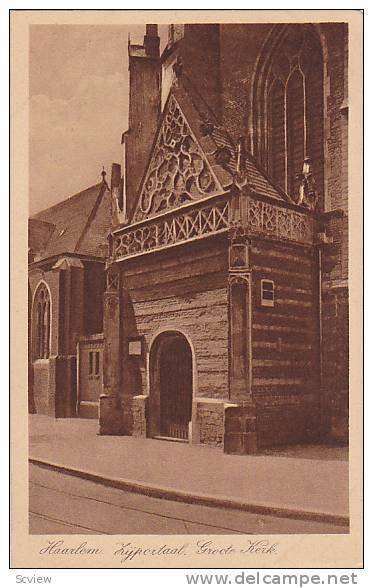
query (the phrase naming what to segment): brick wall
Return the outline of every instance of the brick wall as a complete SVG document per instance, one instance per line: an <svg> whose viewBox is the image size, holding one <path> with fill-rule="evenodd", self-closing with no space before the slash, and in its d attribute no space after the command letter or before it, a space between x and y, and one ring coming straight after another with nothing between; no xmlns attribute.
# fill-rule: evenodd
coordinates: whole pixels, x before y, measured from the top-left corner
<svg viewBox="0 0 373 588"><path fill-rule="evenodd" d="M183 61L183 71L203 99L209 106L217 118L219 119L221 115L221 90L220 65L219 61L220 57L219 25L213 24L184 25L184 38L180 41L178 51Z"/></svg>
<svg viewBox="0 0 373 588"><path fill-rule="evenodd" d="M252 381L254 394L258 396L271 392L289 394L299 394L312 389L316 386L318 328L316 262L312 249L259 240L253 244L252 253L253 272L252 277L253 299L252 322ZM274 307L261 306L261 279L274 281Z"/></svg>
<svg viewBox="0 0 373 588"><path fill-rule="evenodd" d="M253 244L252 255L253 270L252 277L253 298L252 323L252 385L253 395L258 408L258 417L257 428L259 446L277 445L287 443L301 442L317 436L319 429L319 368L317 262L315 255L311 249L287 244L259 240ZM274 307L261 306L261 279L274 280Z"/></svg>
<svg viewBox="0 0 373 588"><path fill-rule="evenodd" d="M68 270L60 271L52 270L53 261L43 269L37 268L32 268L29 273L29 279L30 295L32 299L41 281L45 282L49 288L51 304L50 322L51 322L49 359L43 362L37 361L34 354L35 342L35 318L31 309L30 339L31 351L30 358L34 375L29 379L32 386L30 404L34 403L37 412L62 417L76 415L76 346L78 337L83 334L85 305L84 293L84 271L82 267L73 267ZM95 320L100 318L100 305L97 301L96 307L89 307L91 312L95 315ZM85 289L86 295L94 297L95 291L91 283L87 282L90 287ZM99 270L103 272L101 263Z"/></svg>
<svg viewBox="0 0 373 588"><path fill-rule="evenodd" d="M346 88L345 81L345 54L346 32L345 25L333 23L321 25L321 31L324 35L325 49L327 56L325 85L326 83L326 118L325 123L326 131L326 174L329 208L333 209L341 207L347 209L347 192L342 189L346 180L344 176L347 154L342 152L342 139L344 120L341 108L345 99L345 92Z"/></svg>
<svg viewBox="0 0 373 588"><path fill-rule="evenodd" d="M130 94L129 101L129 131L125 138L125 167L131 172L126 174L126 189L127 215L131 217L136 201L137 192L147 163L159 120L161 101L161 71L159 59L142 56L135 56L136 52L129 46L129 65L130 85L129 90Z"/></svg>
<svg viewBox="0 0 373 588"><path fill-rule="evenodd" d="M35 361L35 328L34 323L35 319L33 307L31 310L31 323L29 324L30 334L30 352L31 368L33 372L30 382L32 388L29 392L30 397L37 413L42 414L50 414L51 405L55 396L54 382L50 374L50 360L39 360ZM36 291L41 281L45 282L49 289L51 302L50 309L51 332L50 337L50 357L57 355L58 351L59 310L59 278L58 273L49 271L42 271L38 269L33 269L29 274L30 299L33 300Z"/></svg>
<svg viewBox="0 0 373 588"><path fill-rule="evenodd" d="M79 417L86 418L98 418L99 397L103 392L103 334L97 334L79 338L78 347L78 360L79 372L77 407L77 413Z"/></svg>
<svg viewBox="0 0 373 588"><path fill-rule="evenodd" d="M84 304L83 308L84 318L84 334L92 334L102 332L103 326L103 296L105 289L105 275L104 264L91 262L85 266L84 279Z"/></svg>
<svg viewBox="0 0 373 588"><path fill-rule="evenodd" d="M322 401L324 434L332 440L348 442L349 378L349 323L348 292L346 288L335 288L323 291L323 320L322 324L323 330L322 379Z"/></svg>
<svg viewBox="0 0 373 588"><path fill-rule="evenodd" d="M322 388L321 396L322 420L324 436L332 441L348 442L348 406L349 384L348 380L349 350L349 302L347 281L348 277L348 130L347 59L348 55L347 36L347 25L340 25L329 23L320 27L324 37L328 57L327 66L327 90L326 123L327 133L326 140L327 150L326 165L327 205L329 210L341 209L343 214L330 214L326 227L326 234L333 242L322 249Z"/></svg>
<svg viewBox="0 0 373 588"><path fill-rule="evenodd" d="M251 97L253 78L256 62L263 43L273 26L268 24L240 25L225 24L220 26L220 52L222 99L222 122L236 140L243 135L250 134L251 106Z"/></svg>
<svg viewBox="0 0 373 588"><path fill-rule="evenodd" d="M290 395L279 395L273 394L271 398L261 399L257 399L257 421L256 425L257 435L257 443L259 448L291 444L296 443L313 442L318 440L317 434L319 425L319 411L314 396L304 394L300 396Z"/></svg>
<svg viewBox="0 0 373 588"><path fill-rule="evenodd" d="M50 355L57 355L58 351L59 316L60 293L59 292L59 276L58 272L46 271L42 271L38 269L33 269L29 274L29 280L31 299L33 299L36 290L40 282L43 281L47 284L50 292L51 302L51 332L50 351ZM33 334L31 340L31 345L33 345ZM31 320L34 320L32 316L32 308L31 311Z"/></svg>
<svg viewBox="0 0 373 588"><path fill-rule="evenodd" d="M49 360L39 360L33 363L33 396L36 413L45 415L49 414Z"/></svg>

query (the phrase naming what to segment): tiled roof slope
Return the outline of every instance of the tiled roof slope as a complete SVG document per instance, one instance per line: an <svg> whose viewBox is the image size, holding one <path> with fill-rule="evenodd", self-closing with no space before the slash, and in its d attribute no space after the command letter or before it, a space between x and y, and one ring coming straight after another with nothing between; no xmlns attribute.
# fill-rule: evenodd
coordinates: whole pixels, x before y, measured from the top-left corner
<svg viewBox="0 0 373 588"><path fill-rule="evenodd" d="M218 125L214 120L214 116L186 76L182 77L183 82L178 84L172 91L187 119L196 137L204 151L211 166L214 170L221 182L223 186L231 182L236 169L235 152L236 147L233 140L230 136L228 130ZM287 197L280 189L273 185L269 179L258 167L256 163L247 157L246 166L248 180L254 192L259 195L268 197L282 201L290 201ZM217 164L213 153L219 148L223 148L226 147L231 151L231 157L228 163L223 167ZM209 118L214 125L211 133L207 136L202 133L201 128L201 123L205 118Z"/></svg>
<svg viewBox="0 0 373 588"><path fill-rule="evenodd" d="M105 257L107 238L111 222L111 213L110 192L106 182L101 182L57 204L34 215L30 218L29 241L30 247L35 246L34 229L35 221L42 221L55 227L49 238L42 248L36 251L36 259L42 259L63 253L74 253L101 257Z"/></svg>
<svg viewBox="0 0 373 588"><path fill-rule="evenodd" d="M30 218L28 222L29 248L31 251L36 252L42 251L46 246L49 240L55 229L55 225L35 218Z"/></svg>
<svg viewBox="0 0 373 588"><path fill-rule="evenodd" d="M111 225L111 193L109 189L103 191L102 197L96 211L93 211L92 217L86 231L83 234L77 246L79 252L83 252L95 256L106 256L107 252L107 238Z"/></svg>

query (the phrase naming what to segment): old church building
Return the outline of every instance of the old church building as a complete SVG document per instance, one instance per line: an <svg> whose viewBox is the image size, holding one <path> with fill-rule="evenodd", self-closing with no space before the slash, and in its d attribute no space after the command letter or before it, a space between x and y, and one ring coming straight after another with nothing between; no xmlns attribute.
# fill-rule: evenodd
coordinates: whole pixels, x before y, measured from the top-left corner
<svg viewBox="0 0 373 588"><path fill-rule="evenodd" d="M105 288L105 261L107 254L107 237L111 223L111 193L103 175L103 182L29 218L29 410L57 417L71 417L77 414L84 416L97 415L97 400L101 391L102 383L103 314L102 301ZM87 388L86 405L77 406L78 368L80 372L83 389ZM81 362L77 361L79 346Z"/></svg>
<svg viewBox="0 0 373 588"><path fill-rule="evenodd" d="M342 22L316 25L252 24L169 25L167 44L161 55L157 25L147 25L143 45L128 44L129 72L129 126L122 135L123 164L113 163L109 188L104 175L102 183L30 218L30 385L33 410L57 416L98 417L99 433L171 439L219 446L229 453L250 453L272 445L312 442L348 442L348 180L347 176L348 86L348 28Z"/></svg>

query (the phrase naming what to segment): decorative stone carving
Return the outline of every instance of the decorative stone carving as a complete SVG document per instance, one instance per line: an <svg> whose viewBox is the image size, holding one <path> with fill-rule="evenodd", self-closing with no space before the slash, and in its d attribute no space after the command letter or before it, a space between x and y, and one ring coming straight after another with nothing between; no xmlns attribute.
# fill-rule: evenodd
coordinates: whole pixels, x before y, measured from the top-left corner
<svg viewBox="0 0 373 588"><path fill-rule="evenodd" d="M106 277L106 291L113 292L117 292L119 289L119 273L116 267L111 267L107 270Z"/></svg>
<svg viewBox="0 0 373 588"><path fill-rule="evenodd" d="M250 236L247 227L236 225L229 229L228 235L230 243L229 252L229 269L234 272L239 271L239 272L246 271L246 272L250 270L250 244L251 246Z"/></svg>
<svg viewBox="0 0 373 588"><path fill-rule="evenodd" d="M179 243L193 240L219 233L228 229L228 201L226 197L207 205L185 210L182 214L173 214L133 228L128 227L118 234L114 234L113 247L113 254L116 259L121 258L135 256L149 251L162 249Z"/></svg>
<svg viewBox="0 0 373 588"><path fill-rule="evenodd" d="M312 243L312 221L306 214L250 198L248 201L248 227L251 232L282 239L287 239L303 243Z"/></svg>
<svg viewBox="0 0 373 588"><path fill-rule="evenodd" d="M211 136L214 130L215 126L208 118L203 118L201 123L200 126L200 131L204 137L207 136Z"/></svg>
<svg viewBox="0 0 373 588"><path fill-rule="evenodd" d="M247 196L245 200L245 217L237 223L230 212L233 203L226 196L219 196L208 203L200 202L190 207L164 215L160 218L152 219L134 226L128 226L112 233L112 260L136 256L147 252L160 250L180 243L211 236L229 230L230 242L248 240L250 236L262 235L280 239L285 239L307 244L312 243L312 219L306 214L257 200Z"/></svg>
<svg viewBox="0 0 373 588"><path fill-rule="evenodd" d="M245 243L249 241L250 237L250 233L247 227L242 225L236 224L229 228L228 236L232 244L233 243Z"/></svg>
<svg viewBox="0 0 373 588"><path fill-rule="evenodd" d="M141 192L137 209L133 220L139 221L156 215L186 203L213 195L223 191L212 172L209 164L203 152L200 148L175 98L171 95L163 122Z"/></svg>
<svg viewBox="0 0 373 588"><path fill-rule="evenodd" d="M296 177L300 182L298 204L310 209L315 210L318 201L318 197L315 180L313 176L312 167L311 162L309 157L306 157L304 160L302 172Z"/></svg>
<svg viewBox="0 0 373 588"><path fill-rule="evenodd" d="M231 286L234 284L245 284L246 286L250 285L250 273L240 273L230 272L228 277L229 285Z"/></svg>
<svg viewBox="0 0 373 588"><path fill-rule="evenodd" d="M237 142L236 153L236 168L234 176L234 183L240 190L246 185L248 181L247 176L246 161L245 138L241 137Z"/></svg>
<svg viewBox="0 0 373 588"><path fill-rule="evenodd" d="M179 56L176 61L173 65L173 71L176 78L177 79L181 77L183 72L183 61L181 57Z"/></svg>

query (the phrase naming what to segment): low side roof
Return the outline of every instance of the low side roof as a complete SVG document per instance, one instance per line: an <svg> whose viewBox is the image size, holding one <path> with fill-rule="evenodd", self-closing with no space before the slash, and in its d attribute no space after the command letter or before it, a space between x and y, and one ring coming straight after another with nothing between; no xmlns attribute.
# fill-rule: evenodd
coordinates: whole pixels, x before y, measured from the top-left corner
<svg viewBox="0 0 373 588"><path fill-rule="evenodd" d="M30 218L28 223L29 247L30 251L36 252L41 251L45 248L49 240L55 229L55 225L49 222L43 221L39 219L35 218Z"/></svg>
<svg viewBox="0 0 373 588"><path fill-rule="evenodd" d="M110 228L111 221L110 206L110 192L105 180L51 207L31 216L29 224L29 246L38 260L63 253L73 253L105 257L106 251L107 236ZM43 231L44 239L38 239L36 233L39 233ZM48 227L49 235L45 238L47 230L39 228L44 226ZM34 249L39 245L41 249Z"/></svg>

